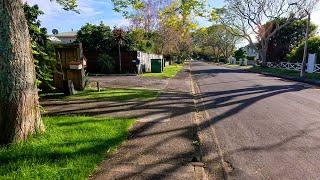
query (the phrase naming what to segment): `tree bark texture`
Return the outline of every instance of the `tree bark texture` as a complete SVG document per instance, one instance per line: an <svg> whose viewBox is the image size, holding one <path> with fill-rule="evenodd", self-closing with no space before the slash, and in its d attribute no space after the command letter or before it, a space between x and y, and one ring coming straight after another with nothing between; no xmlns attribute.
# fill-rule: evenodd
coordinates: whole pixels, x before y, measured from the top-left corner
<svg viewBox="0 0 320 180"><path fill-rule="evenodd" d="M26 140L29 135L40 131L44 131L44 126L41 119L38 96L38 90L36 84L36 76L34 62L32 55L31 44L27 25L22 6L21 0L0 0L0 81L0 144L6 144Z"/></svg>
<svg viewBox="0 0 320 180"><path fill-rule="evenodd" d="M265 39L261 39L260 41L261 49L259 51L261 61L261 65L262 67L266 67L267 65L267 52L269 44L269 38Z"/></svg>

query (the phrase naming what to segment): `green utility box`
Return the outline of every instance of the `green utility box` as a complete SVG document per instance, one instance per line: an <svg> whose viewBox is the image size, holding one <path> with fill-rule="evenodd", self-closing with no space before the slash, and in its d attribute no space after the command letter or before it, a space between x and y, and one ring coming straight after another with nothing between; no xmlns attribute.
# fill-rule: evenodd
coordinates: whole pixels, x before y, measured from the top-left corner
<svg viewBox="0 0 320 180"><path fill-rule="evenodd" d="M163 70L163 66L162 59L151 59L151 72L154 73L161 73Z"/></svg>

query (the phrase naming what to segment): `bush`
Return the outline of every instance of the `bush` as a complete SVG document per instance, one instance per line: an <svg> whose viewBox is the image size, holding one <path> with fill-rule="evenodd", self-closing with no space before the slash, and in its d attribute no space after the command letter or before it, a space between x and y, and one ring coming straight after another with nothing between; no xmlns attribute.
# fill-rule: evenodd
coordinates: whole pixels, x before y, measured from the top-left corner
<svg viewBox="0 0 320 180"><path fill-rule="evenodd" d="M255 59L255 57L251 56L247 56L247 58L246 56L247 60L254 61Z"/></svg>
<svg viewBox="0 0 320 180"><path fill-rule="evenodd" d="M103 53L98 56L98 61L101 66L101 73L106 73L104 74L113 73L115 72L116 64L114 58L109 55L105 53Z"/></svg>
<svg viewBox="0 0 320 180"><path fill-rule="evenodd" d="M117 45L114 40L115 38L110 27L106 25L101 22L99 25L93 25L88 23L82 27L81 28L77 33L77 40L82 43L84 49L89 50L87 51L102 52L111 52L113 48L114 49L117 49Z"/></svg>
<svg viewBox="0 0 320 180"><path fill-rule="evenodd" d="M247 56L245 51L241 48L239 49L238 50L234 52L234 57L238 60L240 60L242 58L246 58Z"/></svg>
<svg viewBox="0 0 320 180"><path fill-rule="evenodd" d="M223 57L219 57L218 59L220 63L227 63L227 59Z"/></svg>
<svg viewBox="0 0 320 180"><path fill-rule="evenodd" d="M302 62L303 58L304 50L305 43L304 42L300 44L299 45L299 46L295 48L288 54L287 55L287 60L289 60L291 62ZM317 53L318 56L317 61L318 62L319 62L320 48L320 37L318 36L314 37L311 37L308 41L308 53Z"/></svg>

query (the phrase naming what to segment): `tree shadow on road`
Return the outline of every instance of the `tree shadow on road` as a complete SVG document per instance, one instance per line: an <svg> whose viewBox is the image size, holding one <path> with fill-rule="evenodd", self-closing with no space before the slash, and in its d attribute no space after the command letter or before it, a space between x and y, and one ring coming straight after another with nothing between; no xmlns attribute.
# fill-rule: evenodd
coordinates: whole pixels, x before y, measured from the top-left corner
<svg viewBox="0 0 320 180"><path fill-rule="evenodd" d="M102 164L102 169L95 174L108 174L113 169L118 169L124 164L130 164L130 162L139 162L145 157L159 156L163 157L147 163L141 162L134 171L130 171L117 176L118 179L127 179L134 178L142 174L146 173L146 179L160 179L166 177L160 177L166 174L176 174L181 168L189 165L192 158L198 151L197 147L180 151L176 151L171 155L169 150L159 150L158 148L171 141L178 142L178 140L192 142L197 140L196 129L198 128L193 124L183 124L185 119L195 111L193 101L193 97L202 103L198 107L202 110L209 110L221 107L230 107L227 111L210 119L207 119L199 124L200 130L205 130L211 127L218 122L229 118L258 102L265 99L287 93L301 91L308 88L298 83L297 84L280 86L278 85L250 87L239 89L203 93L193 96L188 93L172 92L165 92L155 101L133 101L118 103L120 102L94 101L90 101L87 105L84 101L81 105L68 104L58 105L60 107L48 106L48 115L77 115L100 116L113 116L145 118L158 114L160 115L154 118L149 122L141 122L132 130L131 135L128 141L122 145L118 152L113 155L109 160ZM212 72L219 73L248 73L240 70L239 71L224 69L213 70L193 71L194 76L201 78L209 76L213 77ZM240 149L239 151L255 150L249 146L247 149ZM147 144L148 149L142 149L141 146ZM167 128L161 128L162 125L167 125ZM203 155L210 152L202 151ZM171 119L167 122L163 120ZM177 143L176 147L181 147ZM233 101L235 98L240 99ZM285 143L292 139L288 139ZM170 128L170 123L173 123Z"/></svg>

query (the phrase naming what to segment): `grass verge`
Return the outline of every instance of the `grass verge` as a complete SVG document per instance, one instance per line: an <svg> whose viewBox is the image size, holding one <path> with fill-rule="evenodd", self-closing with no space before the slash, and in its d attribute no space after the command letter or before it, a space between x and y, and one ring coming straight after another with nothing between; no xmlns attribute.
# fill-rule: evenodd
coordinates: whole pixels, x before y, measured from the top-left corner
<svg viewBox="0 0 320 180"><path fill-rule="evenodd" d="M175 77L177 73L183 69L183 64L175 64L177 65L173 65L165 67L163 72L161 73L146 73L141 76L148 77L165 78L171 78Z"/></svg>
<svg viewBox="0 0 320 180"><path fill-rule="evenodd" d="M11 145L7 147L0 147L0 179L87 179L90 174L94 171L97 166L104 158L107 154L115 150L117 146L128 136L128 130L135 121L132 119L106 118L98 118L78 116L70 117L67 116L63 117L43 117L46 128L46 133L37 135L22 143Z"/></svg>
<svg viewBox="0 0 320 180"><path fill-rule="evenodd" d="M277 68L256 66L249 69L254 71L268 73L281 76L286 76L294 78L299 78L300 76L300 72L296 71L283 69ZM306 79L319 81L320 79L320 73L306 73L305 76Z"/></svg>
<svg viewBox="0 0 320 180"><path fill-rule="evenodd" d="M160 91L153 90L137 89L101 89L99 93L96 89L89 88L85 90L77 93L77 94L67 97L65 98L70 99L97 99L113 101L118 101L137 100L150 100L154 99L158 97L160 93Z"/></svg>
<svg viewBox="0 0 320 180"><path fill-rule="evenodd" d="M113 88L106 88L100 89L100 92L93 88L88 88L83 91L76 92L78 93L70 96L66 96L62 93L58 93L44 94L40 95L40 98L45 99L54 99L69 100L90 99L96 99L114 101L118 101L139 100L151 100L155 99L159 96L161 92L156 90L138 89Z"/></svg>

